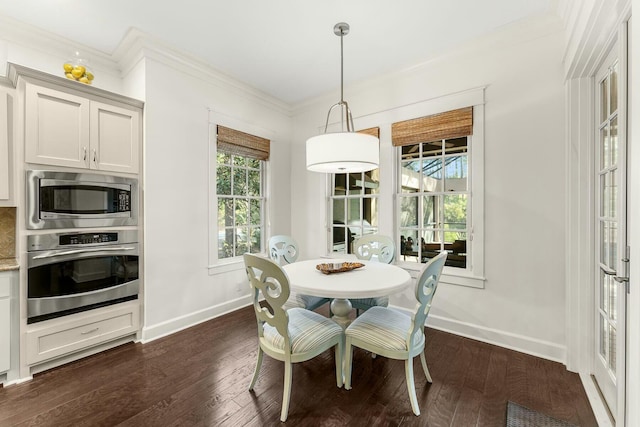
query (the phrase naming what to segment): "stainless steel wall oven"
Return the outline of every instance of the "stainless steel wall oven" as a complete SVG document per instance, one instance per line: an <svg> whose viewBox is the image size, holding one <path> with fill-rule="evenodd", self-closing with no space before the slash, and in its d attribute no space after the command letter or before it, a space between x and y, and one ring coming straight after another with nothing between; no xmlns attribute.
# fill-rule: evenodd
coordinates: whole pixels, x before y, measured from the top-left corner
<svg viewBox="0 0 640 427"><path fill-rule="evenodd" d="M33 323L138 298L139 286L138 264L139 250L136 230L109 230L96 232L53 233L28 236L28 290L27 311L28 323Z"/></svg>
<svg viewBox="0 0 640 427"><path fill-rule="evenodd" d="M137 225L138 213L138 183L137 179L105 175L39 170L28 170L26 176L27 212L26 225L27 229L52 229L90 227L128 226Z"/></svg>

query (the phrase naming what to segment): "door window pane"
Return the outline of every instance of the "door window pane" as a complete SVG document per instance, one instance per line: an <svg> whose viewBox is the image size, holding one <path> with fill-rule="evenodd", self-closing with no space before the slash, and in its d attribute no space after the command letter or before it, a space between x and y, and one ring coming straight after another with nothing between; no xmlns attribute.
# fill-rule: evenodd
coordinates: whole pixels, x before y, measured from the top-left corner
<svg viewBox="0 0 640 427"><path fill-rule="evenodd" d="M618 91L618 62L612 68L610 76L610 100L609 113L613 113L613 112L617 111L618 107L618 95L617 97Z"/></svg>
<svg viewBox="0 0 640 427"><path fill-rule="evenodd" d="M608 90L609 76L600 83L600 96L601 102L600 109L601 113L600 118L600 122L605 121L608 117L609 113L608 102L609 101Z"/></svg>
<svg viewBox="0 0 640 427"><path fill-rule="evenodd" d="M609 129L610 154L610 159L611 165L617 165L618 159L618 119L616 115L611 121Z"/></svg>
<svg viewBox="0 0 640 427"><path fill-rule="evenodd" d="M609 125L608 123L601 129L600 134L601 166L601 170L610 166L610 152L609 129Z"/></svg>
<svg viewBox="0 0 640 427"><path fill-rule="evenodd" d="M600 338L599 343L599 352L602 357L607 361L607 353L608 347L607 343L608 323L604 317L601 314L599 317L599 334Z"/></svg>
<svg viewBox="0 0 640 427"><path fill-rule="evenodd" d="M617 353L616 349L617 333L615 328L613 325L609 325L609 365L612 372L615 376L616 368L616 357Z"/></svg>

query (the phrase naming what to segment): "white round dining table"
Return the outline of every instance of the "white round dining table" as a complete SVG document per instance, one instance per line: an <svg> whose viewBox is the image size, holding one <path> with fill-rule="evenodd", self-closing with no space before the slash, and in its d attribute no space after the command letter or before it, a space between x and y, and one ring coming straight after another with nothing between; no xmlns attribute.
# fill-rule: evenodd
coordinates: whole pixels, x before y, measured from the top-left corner
<svg viewBox="0 0 640 427"><path fill-rule="evenodd" d="M331 309L334 315L333 319L345 328L350 323L349 314L352 308L349 298L365 298L386 296L402 290L411 283L411 277L407 271L397 266L375 261L360 261L364 266L350 271L325 274L315 268L320 263L342 263L342 260L321 258L295 262L282 267L289 279L291 289L298 293L329 298L333 298Z"/></svg>

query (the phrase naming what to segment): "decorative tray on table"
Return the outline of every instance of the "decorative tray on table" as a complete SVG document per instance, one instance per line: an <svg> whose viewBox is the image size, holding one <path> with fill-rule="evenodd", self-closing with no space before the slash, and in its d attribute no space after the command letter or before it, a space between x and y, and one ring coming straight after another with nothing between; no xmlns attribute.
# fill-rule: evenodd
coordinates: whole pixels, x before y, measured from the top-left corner
<svg viewBox="0 0 640 427"><path fill-rule="evenodd" d="M325 274L344 272L356 269L364 266L364 263L352 262L342 262L338 263L323 263L316 265L316 269Z"/></svg>

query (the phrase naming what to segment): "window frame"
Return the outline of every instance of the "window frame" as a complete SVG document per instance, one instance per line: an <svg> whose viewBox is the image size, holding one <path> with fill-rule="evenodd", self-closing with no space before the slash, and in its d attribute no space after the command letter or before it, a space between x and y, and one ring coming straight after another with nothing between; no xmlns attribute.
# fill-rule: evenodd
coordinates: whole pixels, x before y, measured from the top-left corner
<svg viewBox="0 0 640 427"><path fill-rule="evenodd" d="M415 234L417 250L417 257L423 258L421 246L418 239L422 238L425 232L431 231L441 236L434 242L426 242L432 244L438 244L441 251L445 248L447 233L465 233L465 245L469 240L470 232L469 219L472 213L470 189L472 185L473 168L470 161L472 154L471 134L463 137L443 139L434 141L419 142L396 147L399 151L398 176L396 194L400 208L398 212L398 219L402 215L402 201L414 199L417 203L416 210L416 224L402 226L397 223L398 235L403 236ZM442 188L430 191L424 188L424 181L419 179L419 188L414 192L405 192L402 187L402 176L405 171L403 165L412 161L434 160L442 162ZM448 196L458 196L463 194L465 198L465 228L447 228L444 216L445 200ZM466 167L466 183L465 190L450 190L446 188L447 182L446 171L446 160L461 156L465 157ZM436 217L432 227L424 223L425 201L427 196L439 202L433 205L433 211ZM446 141L459 140L466 139L463 152L447 151ZM417 145L419 157L409 160L402 157L402 151L404 147L411 147ZM430 156L423 154L426 143L432 145L437 142L440 146L438 154ZM465 253L465 267L452 267L466 271L470 270L468 261L471 257L471 249L470 244ZM398 254L404 262L407 256L402 253L402 239L397 244L399 248ZM419 265L425 263L416 261Z"/></svg>
<svg viewBox="0 0 640 427"><path fill-rule="evenodd" d="M460 106L473 106L473 132L468 137L468 167L467 238L468 255L466 268L445 266L442 273L440 282L477 288L484 288L484 178L484 88L482 88L482 102L478 102L479 94L469 100L476 98L474 103ZM398 196L402 165L401 147L394 147L394 166L395 170L394 195L395 200L394 225L395 240L398 247L400 243L400 229L401 201L402 197ZM396 263L403 268L417 274L425 264L418 262L404 261L398 257ZM445 101L440 108L436 105L432 106L437 109L429 114L435 114L453 109L448 107Z"/></svg>
<svg viewBox="0 0 640 427"><path fill-rule="evenodd" d="M254 228L258 228L261 230L260 239L260 247L258 252L251 252L250 236L248 236L249 253L266 253L265 245L266 243L264 233L265 225L264 212L265 200L264 172L266 161L262 160L257 160L259 164L257 169L247 165L234 165L233 161L233 157L240 157L244 159L250 159L250 157L236 154L227 153L230 158L229 168L230 168L230 194L218 194L216 189L216 204L218 208L216 212L217 240L220 232L218 212L220 200L228 199L232 200L233 208L232 207L233 226L229 227L224 227L224 230L231 229L233 231L239 228L246 228L249 232ZM236 170L240 170L244 171L246 181L248 182L248 175L250 171L258 171L260 175L259 179L260 185L260 196L251 195L247 188L247 194L243 195L239 195L233 194L235 187L234 183ZM260 224L257 226L252 226L250 218L247 219L247 224L237 225L236 220L236 215L237 211L236 206L239 200L245 201L248 205L248 212L251 212L251 200L258 200L260 204ZM229 257L219 258L219 248L215 254L219 262L231 261L235 258L241 258L244 253ZM220 153L216 150L216 187L217 185L217 174L219 165L217 158ZM234 233L234 253L238 245L235 232Z"/></svg>
<svg viewBox="0 0 640 427"><path fill-rule="evenodd" d="M208 217L209 230L208 235L208 271L210 276L245 269L242 255L229 258L218 258L218 206L217 183L217 129L218 125L271 140L272 145L275 138L275 132L253 125L241 120L209 109L209 136L208 141L209 145L208 174L209 180L208 203L209 208ZM271 205L270 201L271 191L270 160L263 160L261 181L263 202L262 207L261 243L262 249L259 255L266 256L268 252L266 247L270 230Z"/></svg>

